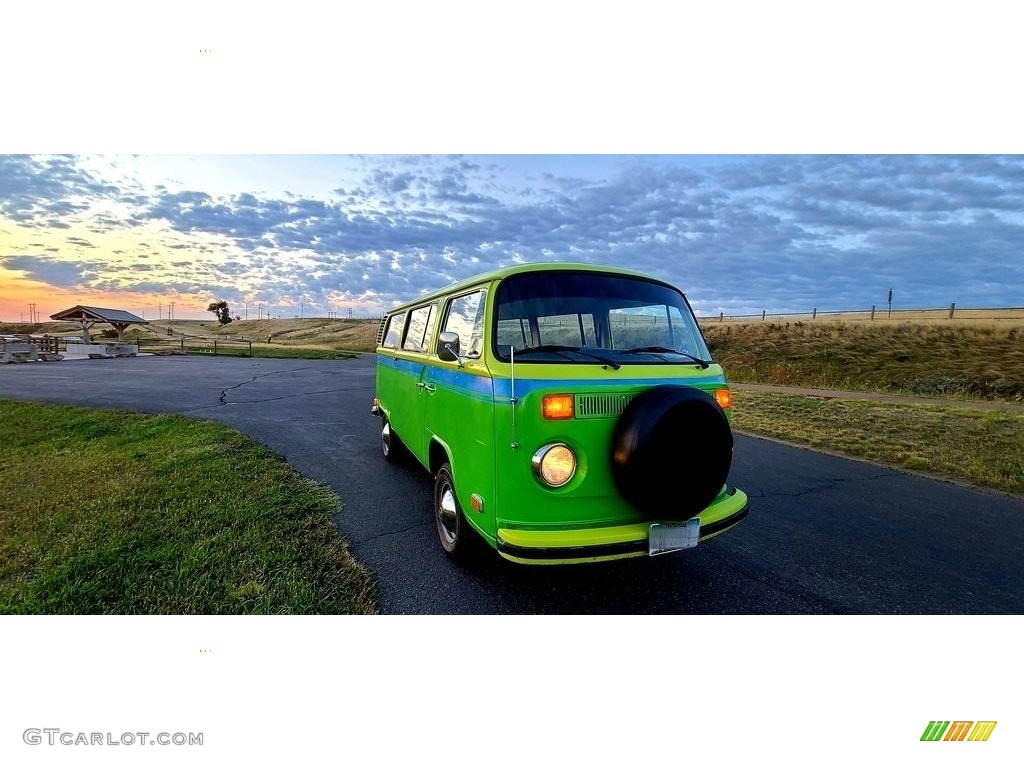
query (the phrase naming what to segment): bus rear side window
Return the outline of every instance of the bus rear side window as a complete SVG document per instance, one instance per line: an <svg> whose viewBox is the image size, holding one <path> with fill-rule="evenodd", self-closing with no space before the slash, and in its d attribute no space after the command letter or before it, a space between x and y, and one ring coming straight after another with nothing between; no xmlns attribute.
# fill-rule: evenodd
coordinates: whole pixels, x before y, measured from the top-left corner
<svg viewBox="0 0 1024 768"><path fill-rule="evenodd" d="M409 325L403 346L404 350L416 352L428 352L432 336L431 332L435 316L436 304L431 304L413 310L410 314Z"/></svg>
<svg viewBox="0 0 1024 768"><path fill-rule="evenodd" d="M390 316L382 346L389 349L397 349L405 319L405 312Z"/></svg>

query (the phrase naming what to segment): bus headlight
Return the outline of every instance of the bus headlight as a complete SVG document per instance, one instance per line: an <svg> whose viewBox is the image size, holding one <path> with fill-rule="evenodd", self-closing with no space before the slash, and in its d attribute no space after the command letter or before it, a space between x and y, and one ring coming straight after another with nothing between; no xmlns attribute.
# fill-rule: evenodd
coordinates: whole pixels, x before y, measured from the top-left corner
<svg viewBox="0 0 1024 768"><path fill-rule="evenodd" d="M546 485L553 488L561 487L568 483L574 475L577 464L576 456L570 448L564 443L556 443L543 446L532 456L532 467L535 475Z"/></svg>

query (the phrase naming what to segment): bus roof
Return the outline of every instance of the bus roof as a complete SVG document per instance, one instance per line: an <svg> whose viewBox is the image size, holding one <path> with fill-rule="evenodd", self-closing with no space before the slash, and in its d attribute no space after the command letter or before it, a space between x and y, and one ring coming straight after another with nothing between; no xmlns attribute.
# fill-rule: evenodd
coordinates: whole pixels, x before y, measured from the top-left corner
<svg viewBox="0 0 1024 768"><path fill-rule="evenodd" d="M524 273L555 271L593 272L641 278L667 285L672 285L665 281L638 271L607 266L572 262L532 262L508 267L480 274L452 284L438 290L427 293L396 306L384 313L388 315L476 286Z"/></svg>

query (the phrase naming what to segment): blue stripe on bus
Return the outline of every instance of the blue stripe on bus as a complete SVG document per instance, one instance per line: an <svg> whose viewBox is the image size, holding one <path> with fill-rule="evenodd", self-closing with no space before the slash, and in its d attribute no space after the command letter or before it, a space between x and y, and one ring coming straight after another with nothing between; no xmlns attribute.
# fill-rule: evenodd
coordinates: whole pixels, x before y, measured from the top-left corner
<svg viewBox="0 0 1024 768"><path fill-rule="evenodd" d="M378 359L379 363L417 378L425 366L430 368L429 377L432 383L483 401L495 401L499 404L510 402L512 394L512 381L508 378L495 379L466 370L439 366L423 361L409 360L381 355ZM515 381L515 393L517 398L522 398L539 389L556 389L570 392L591 390L595 385L616 388L647 387L664 384L672 384L688 386L724 385L724 379L721 375L704 376L622 379L618 378L600 379L523 379L517 377Z"/></svg>

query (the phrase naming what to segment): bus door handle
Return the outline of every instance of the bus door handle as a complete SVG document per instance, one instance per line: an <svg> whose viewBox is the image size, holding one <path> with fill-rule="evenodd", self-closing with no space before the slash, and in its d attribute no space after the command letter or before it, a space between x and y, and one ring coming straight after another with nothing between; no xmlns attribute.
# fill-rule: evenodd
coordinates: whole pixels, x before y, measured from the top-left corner
<svg viewBox="0 0 1024 768"><path fill-rule="evenodd" d="M436 386L428 384L424 382L418 382L417 387L422 389L429 393L432 393L436 391Z"/></svg>

